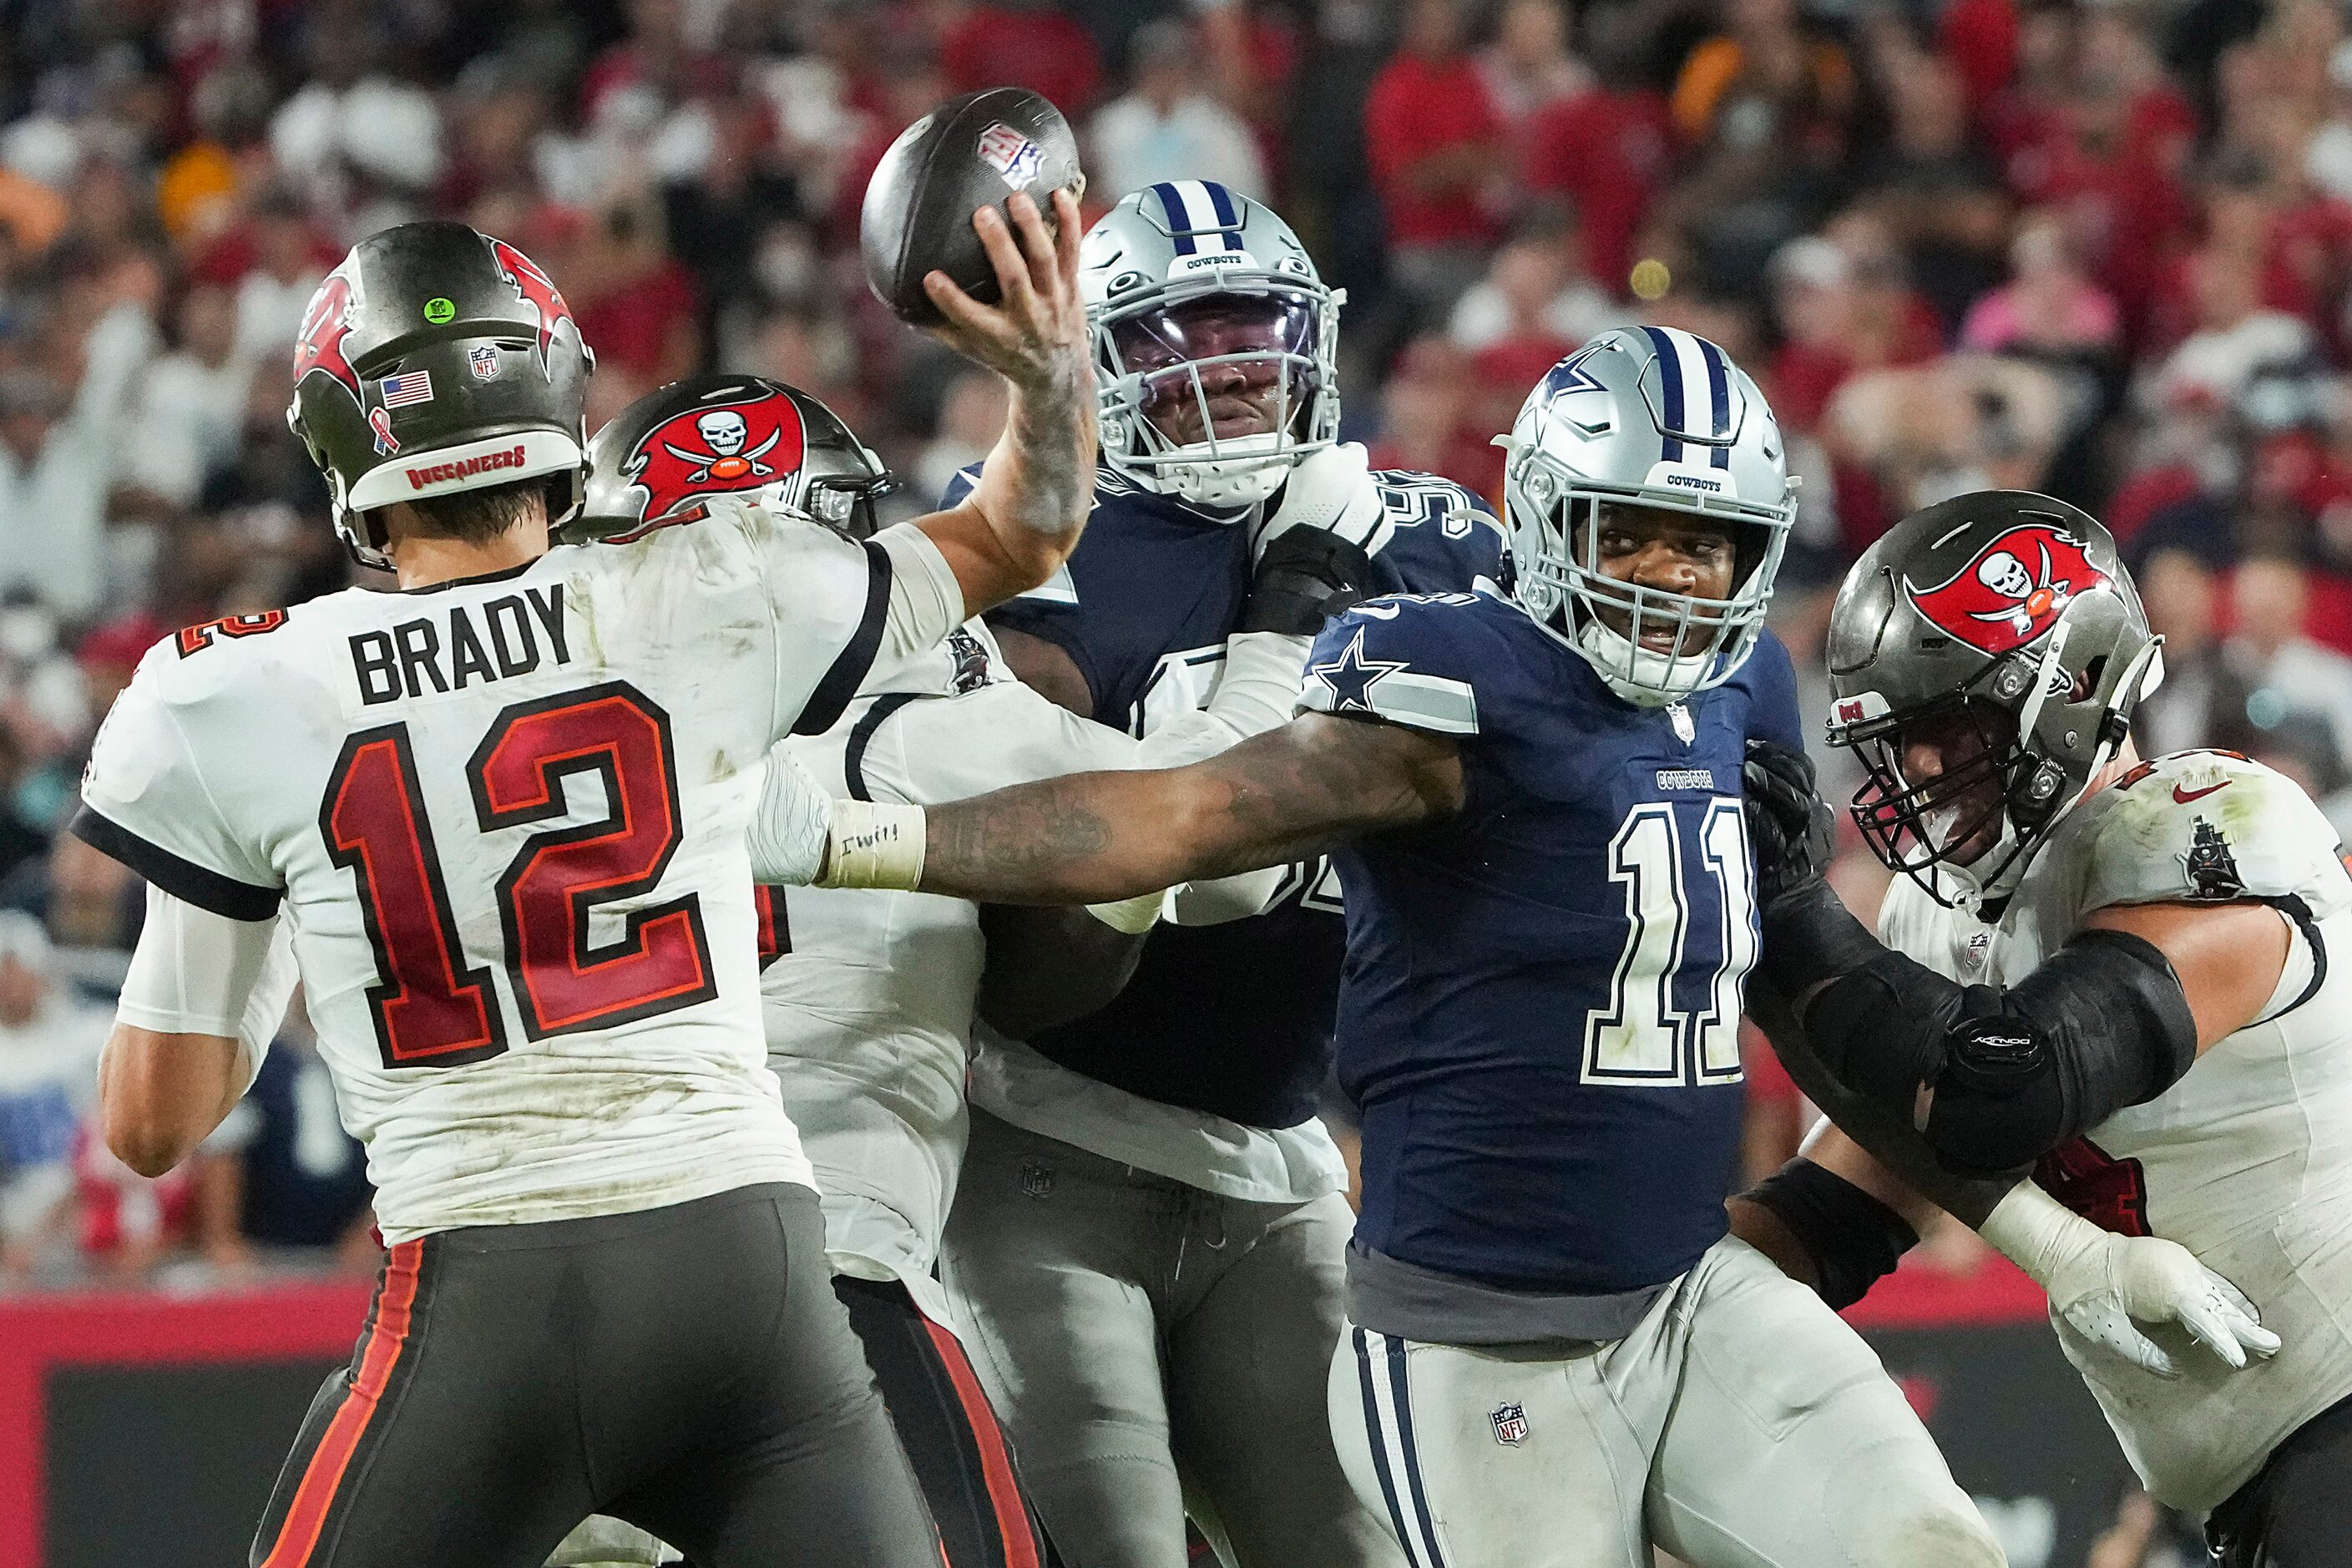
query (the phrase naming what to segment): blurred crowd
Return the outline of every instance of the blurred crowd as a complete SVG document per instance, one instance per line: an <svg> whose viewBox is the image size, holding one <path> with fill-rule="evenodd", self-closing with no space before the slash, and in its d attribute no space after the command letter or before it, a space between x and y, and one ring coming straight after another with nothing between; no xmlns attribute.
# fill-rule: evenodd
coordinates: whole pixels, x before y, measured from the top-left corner
<svg viewBox="0 0 2352 1568"><path fill-rule="evenodd" d="M324 490L284 425L289 347L310 293L350 242L390 222L447 214L517 242L554 277L597 354L591 426L668 378L712 365L778 376L823 396L894 465L914 510L992 441L1003 412L995 384L896 323L866 293L855 250L865 178L897 132L952 92L1010 81L1044 91L1081 132L1089 215L1160 178L1213 177L1276 205L1348 295L1341 342L1347 439L1496 495L1501 457L1488 443L1545 367L1594 330L1633 318L1685 326L1719 341L1767 386L1805 488L1778 618L1803 668L1815 668L1830 591L1852 555L1913 507L1989 484L2042 489L2090 508L2121 535L2167 648L2171 679L2143 714L2143 751L2221 744L2284 767L2352 823L2352 26L2326 0L20 0L0 41L0 1282L71 1257L131 1270L185 1248L231 1267L260 1247L364 1247L367 1193L302 1030L291 1025L252 1104L185 1175L145 1184L110 1163L81 1128L92 1060L142 901L127 872L60 834L92 729L147 646L181 624L295 602L353 580L326 523ZM1776 1163L1791 1113L1759 1093L1757 1162ZM1857 901L1874 896L1865 856L1848 868Z"/></svg>

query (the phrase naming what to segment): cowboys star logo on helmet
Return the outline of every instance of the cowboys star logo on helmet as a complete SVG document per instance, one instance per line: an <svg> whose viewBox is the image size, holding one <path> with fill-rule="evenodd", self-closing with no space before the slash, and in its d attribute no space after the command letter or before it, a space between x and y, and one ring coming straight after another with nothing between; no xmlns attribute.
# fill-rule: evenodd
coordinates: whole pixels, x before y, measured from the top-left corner
<svg viewBox="0 0 2352 1568"><path fill-rule="evenodd" d="M516 290L518 297L536 311L539 321L537 342L539 359L543 371L549 366L551 348L558 323L570 323L576 337L580 331L565 300L549 278L531 259L505 241L485 236L503 277Z"/></svg>
<svg viewBox="0 0 2352 1568"><path fill-rule="evenodd" d="M1987 654L1999 655L2031 643L2051 629L2072 597L2108 581L2089 561L2079 540L2062 530L2036 522L2002 531L1946 583L1923 589L1906 577L1905 590L1924 616L1954 637Z"/></svg>
<svg viewBox="0 0 2352 1568"><path fill-rule="evenodd" d="M627 478L648 493L643 515L650 519L663 516L697 493L757 489L798 468L803 459L803 436L800 416L791 400L761 394L744 401L677 414L652 429L637 445L623 468Z"/></svg>

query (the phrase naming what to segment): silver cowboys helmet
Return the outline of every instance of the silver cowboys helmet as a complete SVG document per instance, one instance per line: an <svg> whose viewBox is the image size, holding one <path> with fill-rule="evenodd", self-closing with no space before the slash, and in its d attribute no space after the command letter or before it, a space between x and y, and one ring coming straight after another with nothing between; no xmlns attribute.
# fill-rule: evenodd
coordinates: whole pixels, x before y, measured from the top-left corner
<svg viewBox="0 0 2352 1568"><path fill-rule="evenodd" d="M1273 494L1299 458L1335 441L1339 420L1336 355L1340 293L1326 287L1293 230L1269 208L1215 182L1179 181L1155 184L1125 196L1087 231L1080 251L1080 287L1088 314L1100 387L1101 449L1105 465L1139 489L1213 509L1243 509ZM1263 430L1219 437L1216 416L1234 417L1235 398L1255 404Z"/></svg>
<svg viewBox="0 0 2352 1568"><path fill-rule="evenodd" d="M1975 909L2008 897L2023 875L2035 850L2123 744L2134 709L2162 679L2160 647L2107 530L2077 507L2028 491L1983 491L1956 497L1908 516L1864 552L1843 583L1832 610L1826 651L1832 692L1828 741L1854 750L1869 775L1852 808L1864 837L1889 868L1910 875L1940 903ZM1915 780L1905 770L1906 743L1932 734L1944 750L1949 770Z"/></svg>
<svg viewBox="0 0 2352 1568"><path fill-rule="evenodd" d="M1756 384L1714 343L1678 329L1639 325L1604 331L1552 368L1528 396L1507 437L1506 504L1518 600L1528 612L1565 635L1619 696L1639 706L1663 706L1731 678L1758 637L1796 509L1777 422ZM1601 571L1598 521L1612 506L1687 512L1728 526L1736 552L1730 596L1711 598L1621 581ZM1664 651L1643 645L1663 631L1674 634Z"/></svg>

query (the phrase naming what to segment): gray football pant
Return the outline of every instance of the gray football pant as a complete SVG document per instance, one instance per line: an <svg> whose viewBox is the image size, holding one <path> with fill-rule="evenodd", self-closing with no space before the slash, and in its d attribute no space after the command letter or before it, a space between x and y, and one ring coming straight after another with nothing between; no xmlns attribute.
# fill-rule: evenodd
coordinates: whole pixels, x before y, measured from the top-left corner
<svg viewBox="0 0 2352 1568"><path fill-rule="evenodd" d="M1360 1492L1387 1517L1419 1568L1649 1568L1653 1542L1701 1568L2002 1568L2001 1551L1874 1353L1809 1289L1794 1282L1747 1244L1727 1237L1670 1289L1625 1339L1574 1347L1468 1347L1412 1342L1354 1328L1330 1369L1329 1403L1342 1456Z"/></svg>
<svg viewBox="0 0 2352 1568"><path fill-rule="evenodd" d="M1187 1483L1243 1568L1403 1568L1403 1557L1351 1489L1337 1458L1326 1410L1325 1381L1342 1326L1343 1254L1354 1217L1339 1194L1296 1205L1226 1199L1021 1130L976 1110L940 1271L965 1326L971 1357L1013 1437L1024 1481L1058 1550L1071 1568L1187 1568L1184 1521Z"/></svg>

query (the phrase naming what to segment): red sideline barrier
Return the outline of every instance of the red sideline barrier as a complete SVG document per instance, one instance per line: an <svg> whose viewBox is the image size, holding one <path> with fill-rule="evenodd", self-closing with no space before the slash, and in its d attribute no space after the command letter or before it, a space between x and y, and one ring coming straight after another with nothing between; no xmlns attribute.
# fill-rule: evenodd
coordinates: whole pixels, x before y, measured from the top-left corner
<svg viewBox="0 0 2352 1568"><path fill-rule="evenodd" d="M45 1490L43 1384L49 1369L68 1364L148 1365L175 1363L314 1358L335 1360L349 1355L364 1319L372 1289L366 1282L278 1282L259 1288L183 1297L153 1293L79 1292L0 1298L0 1565L34 1564L42 1561L42 1513Z"/></svg>
<svg viewBox="0 0 2352 1568"><path fill-rule="evenodd" d="M1934 1329L2038 1322L2046 1320L2046 1300L2042 1290L2006 1258L1994 1254L1969 1274L1957 1275L1925 1267L1905 1267L1875 1283L1866 1297L1841 1315L1859 1330Z"/></svg>

